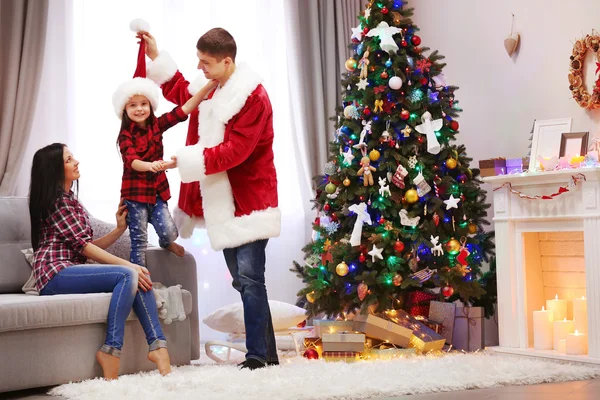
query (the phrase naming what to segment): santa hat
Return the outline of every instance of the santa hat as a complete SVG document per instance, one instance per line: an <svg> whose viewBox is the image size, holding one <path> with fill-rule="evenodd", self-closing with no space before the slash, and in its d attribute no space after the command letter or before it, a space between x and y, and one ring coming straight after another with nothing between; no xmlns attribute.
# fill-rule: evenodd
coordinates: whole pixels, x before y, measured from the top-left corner
<svg viewBox="0 0 600 400"><path fill-rule="evenodd" d="M121 120L123 111L129 99L135 95L143 95L149 100L152 106L153 110L157 110L159 99L159 87L151 80L146 78L145 45L145 41L141 39L137 59L137 66L133 78L121 84L114 93L112 99L115 113ZM136 33L141 31L148 32L150 28L149 24L145 21L140 19L136 19L130 22L130 29Z"/></svg>

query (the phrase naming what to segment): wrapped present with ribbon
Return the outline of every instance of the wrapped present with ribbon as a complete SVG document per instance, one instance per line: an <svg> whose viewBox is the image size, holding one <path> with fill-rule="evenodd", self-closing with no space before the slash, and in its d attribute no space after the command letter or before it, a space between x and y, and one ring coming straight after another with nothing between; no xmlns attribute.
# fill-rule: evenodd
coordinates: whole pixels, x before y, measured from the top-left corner
<svg viewBox="0 0 600 400"><path fill-rule="evenodd" d="M470 352L479 350L484 348L484 321L483 323L484 312L482 307L461 307L457 306L455 310L455 317L452 341L453 348Z"/></svg>
<svg viewBox="0 0 600 400"><path fill-rule="evenodd" d="M452 339L455 320L455 316L456 304L436 301L431 301L430 306L429 316L429 320L437 322L441 324L441 332L438 332L441 336L445 338L447 343L452 343Z"/></svg>
<svg viewBox="0 0 600 400"><path fill-rule="evenodd" d="M389 320L369 314L360 314L355 317L352 330L364 333L369 337L388 342L401 347L408 347L413 331L412 329L399 325Z"/></svg>
<svg viewBox="0 0 600 400"><path fill-rule="evenodd" d="M493 159L479 160L480 177L484 177L502 175L506 174L506 158L495 158Z"/></svg>
<svg viewBox="0 0 600 400"><path fill-rule="evenodd" d="M441 350L446 342L445 339L430 328L419 321L413 316L402 310L391 310L385 312L385 316L399 325L412 329L413 334L410 339L408 347L417 349L420 353L426 353L437 350Z"/></svg>
<svg viewBox="0 0 600 400"><path fill-rule="evenodd" d="M324 334L329 333L347 332L353 330L353 321L349 320L332 320L322 319L320 320L313 320L313 324L314 328L315 336L320 337Z"/></svg>
<svg viewBox="0 0 600 400"><path fill-rule="evenodd" d="M327 362L341 362L339 361L348 362L355 362L361 360L361 352L343 351L323 351L322 358Z"/></svg>
<svg viewBox="0 0 600 400"><path fill-rule="evenodd" d="M420 315L426 317L429 315L430 302L439 298L439 295L423 291L413 291L408 294L407 303L406 309L411 315L416 316Z"/></svg>
<svg viewBox="0 0 600 400"><path fill-rule="evenodd" d="M417 320L431 329L438 334L442 335L441 334L443 328L442 323L437 322L423 316L419 315L420 316L415 316L416 321Z"/></svg>
<svg viewBox="0 0 600 400"><path fill-rule="evenodd" d="M353 332L342 332L340 333L325 333L322 335L323 351L327 352L345 351L360 352L365 352L365 334Z"/></svg>
<svg viewBox="0 0 600 400"><path fill-rule="evenodd" d="M506 159L506 174L515 174L520 173L524 171L528 168L529 162L529 158L514 158L510 159ZM527 165L527 167L524 166Z"/></svg>
<svg viewBox="0 0 600 400"><path fill-rule="evenodd" d="M374 360L388 360L397 358L401 358L413 356L417 354L416 349L412 348L404 349L396 346L390 343L371 338L367 338L365 344L365 351L363 354L363 359Z"/></svg>

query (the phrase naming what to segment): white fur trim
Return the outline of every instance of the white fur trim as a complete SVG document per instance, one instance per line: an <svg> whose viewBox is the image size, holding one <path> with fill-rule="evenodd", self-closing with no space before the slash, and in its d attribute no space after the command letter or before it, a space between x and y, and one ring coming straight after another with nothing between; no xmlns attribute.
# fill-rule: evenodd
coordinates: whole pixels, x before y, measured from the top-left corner
<svg viewBox="0 0 600 400"><path fill-rule="evenodd" d="M201 88L205 86L208 81L203 75L204 74L199 74L188 86L188 92L192 95L196 94Z"/></svg>
<svg viewBox="0 0 600 400"><path fill-rule="evenodd" d="M150 24L146 21L142 19L138 18L139 19L135 19L130 22L129 26L132 31L137 33L141 31L145 32L149 32L150 30Z"/></svg>
<svg viewBox="0 0 600 400"><path fill-rule="evenodd" d="M135 95L143 95L149 100L154 110L157 110L159 102L159 88L154 82L148 79L137 77L125 82L120 85L114 93L112 100L115 113L121 119L124 108L130 98Z"/></svg>
<svg viewBox="0 0 600 400"><path fill-rule="evenodd" d="M191 146L187 146L178 150L176 153L178 170L180 174L182 183L186 183L203 180L206 178L205 169L204 156L203 154L205 147L198 144Z"/></svg>
<svg viewBox="0 0 600 400"><path fill-rule="evenodd" d="M213 249L218 251L227 248L234 248L255 241L280 236L281 214L279 208L269 208L261 211L256 211L248 215L233 218L223 223L212 225L207 220L207 232Z"/></svg>
<svg viewBox="0 0 600 400"><path fill-rule="evenodd" d="M236 64L236 69L224 86L216 92L212 99L215 104L213 109L218 119L225 124L242 109L248 98L256 88L262 82L262 78L244 63Z"/></svg>
<svg viewBox="0 0 600 400"><path fill-rule="evenodd" d="M185 212L178 207L175 207L173 214L173 219L177 227L179 232L179 236L186 239L191 237L195 228L205 228L205 223L204 218L200 217L192 217L188 216Z"/></svg>
<svg viewBox="0 0 600 400"><path fill-rule="evenodd" d="M157 57L152 62L148 63L147 70L147 77L157 83L155 84L161 85L170 80L174 76L178 69L175 62L168 52L162 50Z"/></svg>

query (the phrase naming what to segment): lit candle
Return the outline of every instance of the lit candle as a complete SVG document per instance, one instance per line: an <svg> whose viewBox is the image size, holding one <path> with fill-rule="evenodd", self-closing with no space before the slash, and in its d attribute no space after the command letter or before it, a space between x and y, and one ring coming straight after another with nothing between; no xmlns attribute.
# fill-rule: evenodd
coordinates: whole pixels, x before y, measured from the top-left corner
<svg viewBox="0 0 600 400"><path fill-rule="evenodd" d="M587 333L588 331L587 303L586 297L582 297L581 299L577 298L573 300L573 311L574 329L580 331L578 332Z"/></svg>
<svg viewBox="0 0 600 400"><path fill-rule="evenodd" d="M543 306L541 311L533 311L533 320L534 342L534 348L540 350L553 350L553 314L551 310L546 310Z"/></svg>
<svg viewBox="0 0 600 400"><path fill-rule="evenodd" d="M573 321L566 320L566 318L563 320L553 322L553 333L554 349L559 351L559 341L566 339L568 334L572 333L574 330L574 325Z"/></svg>
<svg viewBox="0 0 600 400"><path fill-rule="evenodd" d="M561 353L566 353L566 339L563 339L558 341L558 346L557 351Z"/></svg>
<svg viewBox="0 0 600 400"><path fill-rule="evenodd" d="M587 354L588 350L588 346L587 335L580 333L576 329L575 333L568 335L566 341L566 355L583 355Z"/></svg>
<svg viewBox="0 0 600 400"><path fill-rule="evenodd" d="M560 301L557 294L554 299L546 300L546 309L551 310L553 314L554 321L561 321L566 318L567 314L567 300L561 299Z"/></svg>

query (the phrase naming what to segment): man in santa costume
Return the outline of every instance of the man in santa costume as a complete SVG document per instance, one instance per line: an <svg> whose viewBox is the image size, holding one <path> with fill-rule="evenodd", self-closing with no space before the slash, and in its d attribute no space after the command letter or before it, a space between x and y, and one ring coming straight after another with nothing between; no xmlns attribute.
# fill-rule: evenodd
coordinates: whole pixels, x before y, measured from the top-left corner
<svg viewBox="0 0 600 400"><path fill-rule="evenodd" d="M202 35L197 43L198 68L204 73L204 78L218 81L218 86L190 117L186 147L177 151L177 162L182 182L179 207L185 214L180 230L182 237L189 237L195 225L204 222L213 250L223 250L227 265L232 275L234 288L241 293L244 311L247 353L243 368L255 369L278 363L274 334L265 283L265 249L269 238L278 236L280 232L280 212L278 208L277 182L272 145L274 136L272 108L267 92L261 84L262 79L245 64L236 64L236 44L234 38L223 28L214 28ZM141 33L140 37L146 41L147 54L153 61L148 68L147 76L161 86L165 99L179 105L185 103L203 84L191 84L185 79L168 53L158 52L155 39L149 33Z"/></svg>

